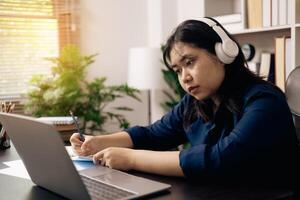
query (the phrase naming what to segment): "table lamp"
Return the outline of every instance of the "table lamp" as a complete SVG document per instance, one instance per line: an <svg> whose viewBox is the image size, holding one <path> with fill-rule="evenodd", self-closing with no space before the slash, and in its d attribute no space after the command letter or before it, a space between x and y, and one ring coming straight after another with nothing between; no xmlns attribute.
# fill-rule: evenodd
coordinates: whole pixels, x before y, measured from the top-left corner
<svg viewBox="0 0 300 200"><path fill-rule="evenodd" d="M163 66L162 59L162 53L160 48L148 47L134 47L129 50L129 63L128 86L141 90L147 90L148 94L148 121L151 125L151 90L163 89L165 84L162 71Z"/></svg>

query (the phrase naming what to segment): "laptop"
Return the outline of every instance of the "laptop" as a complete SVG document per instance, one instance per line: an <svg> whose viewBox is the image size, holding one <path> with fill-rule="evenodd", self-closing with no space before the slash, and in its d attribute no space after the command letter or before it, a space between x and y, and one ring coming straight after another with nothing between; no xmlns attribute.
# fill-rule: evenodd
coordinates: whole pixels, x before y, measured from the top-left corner
<svg viewBox="0 0 300 200"><path fill-rule="evenodd" d="M23 162L32 180L35 184L69 199L79 200L92 199L131 199L167 190L171 187L170 185L135 176L127 173L98 165L79 171L77 171L69 155L59 134L56 130L54 126L45 122L41 122L34 118L14 114L0 113L0 121L6 130L13 143L15 148Z"/></svg>

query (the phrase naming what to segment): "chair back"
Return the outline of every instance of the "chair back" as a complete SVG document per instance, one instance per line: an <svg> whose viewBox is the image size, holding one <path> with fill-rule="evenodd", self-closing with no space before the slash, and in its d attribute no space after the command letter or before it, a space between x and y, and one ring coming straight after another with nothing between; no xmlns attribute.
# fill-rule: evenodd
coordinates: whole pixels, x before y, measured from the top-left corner
<svg viewBox="0 0 300 200"><path fill-rule="evenodd" d="M298 66L290 73L286 81L285 86L286 92L285 92L288 104L293 114L294 122L297 134L299 140L300 142L300 66Z"/></svg>

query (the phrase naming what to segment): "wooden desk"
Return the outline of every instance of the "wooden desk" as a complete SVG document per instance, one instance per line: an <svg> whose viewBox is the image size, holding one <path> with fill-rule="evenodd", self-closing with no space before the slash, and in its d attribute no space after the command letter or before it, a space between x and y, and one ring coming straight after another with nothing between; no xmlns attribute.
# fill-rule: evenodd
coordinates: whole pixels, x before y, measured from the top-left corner
<svg viewBox="0 0 300 200"><path fill-rule="evenodd" d="M294 192L290 189L276 188L268 188L249 186L218 186L206 185L203 183L199 184L191 183L182 178L165 177L137 172L131 172L132 174L143 177L167 183L172 185L171 191L149 196L142 199L173 200L191 200L195 199L200 200L212 200L241 199L245 200L284 199L293 199ZM0 199L11 200L21 199L24 200L39 200L41 199L45 200L49 199L54 200L58 199L60 200L64 198L42 188L37 186L29 180L6 175L0 173ZM2 162L20 159L14 148L13 147L4 151L0 151L0 169L7 167Z"/></svg>

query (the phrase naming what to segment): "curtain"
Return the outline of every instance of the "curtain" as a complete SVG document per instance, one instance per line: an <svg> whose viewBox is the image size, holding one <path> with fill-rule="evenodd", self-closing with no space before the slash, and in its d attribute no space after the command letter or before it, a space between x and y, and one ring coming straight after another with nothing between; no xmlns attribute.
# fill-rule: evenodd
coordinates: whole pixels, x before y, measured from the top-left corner
<svg viewBox="0 0 300 200"><path fill-rule="evenodd" d="M5 99L9 100L14 99L23 98L29 88L29 82L33 74L40 74L51 75L51 63L46 58L54 57L58 56L61 48L67 44L77 44L79 40L79 0L0 0L0 99Z"/></svg>

